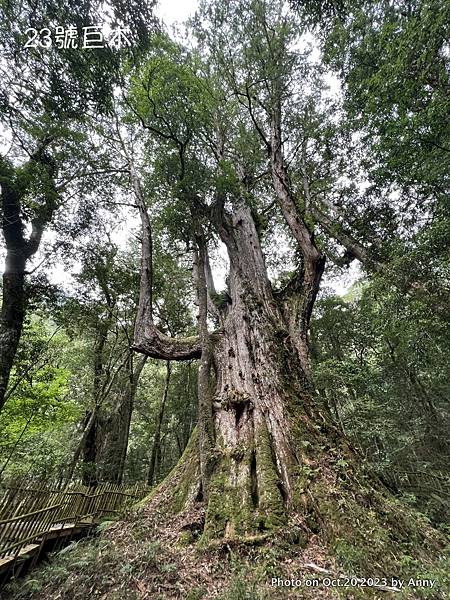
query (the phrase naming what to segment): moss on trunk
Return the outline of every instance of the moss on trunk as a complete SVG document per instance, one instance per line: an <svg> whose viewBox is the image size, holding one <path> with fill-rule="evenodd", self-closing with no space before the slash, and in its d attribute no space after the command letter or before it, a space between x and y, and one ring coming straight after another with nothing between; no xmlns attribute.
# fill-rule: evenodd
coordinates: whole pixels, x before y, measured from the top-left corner
<svg viewBox="0 0 450 600"><path fill-rule="evenodd" d="M294 547L306 546L318 537L345 572L353 575L387 577L402 575L416 577L436 559L443 546L443 537L430 526L422 516L405 507L389 493L344 441L340 447L336 445L336 438L331 446L325 435L317 427L304 427L302 437L296 440L299 461L290 473L295 486L290 499L283 490L282 479L267 427L261 427L256 432L251 444L235 446L232 450L217 449L207 498L202 498L197 440L194 434L179 464L157 489L159 498L163 498L168 520L173 513L189 513L193 506L204 505L205 517L198 535L185 543L198 542L198 548L203 549L220 544L260 543L269 537L280 538Z"/></svg>
<svg viewBox="0 0 450 600"><path fill-rule="evenodd" d="M207 449L193 436L179 464L160 487L155 499L163 499L164 505L188 522L191 514L198 515L200 505L204 519L192 540L202 549L222 544L226 546L260 542L270 538L277 539L282 547L309 547L317 538L350 574L360 576L395 575L403 571L417 576L417 565L430 563L430 556L437 556L444 540L420 516L402 506L370 471L332 421L324 406L313 393L304 345L300 344L286 307L286 302L274 293L267 276L261 250L249 210L243 208L234 215L224 236L230 255L229 301L222 312L220 333L212 339L206 332L208 360L202 362L202 384L199 388L199 403L211 402L205 408L212 417L212 444ZM301 278L296 293L309 294L310 301L298 304L304 312L295 321L301 323L301 334L305 336L314 293ZM209 477L205 487L200 464L208 464Z"/></svg>

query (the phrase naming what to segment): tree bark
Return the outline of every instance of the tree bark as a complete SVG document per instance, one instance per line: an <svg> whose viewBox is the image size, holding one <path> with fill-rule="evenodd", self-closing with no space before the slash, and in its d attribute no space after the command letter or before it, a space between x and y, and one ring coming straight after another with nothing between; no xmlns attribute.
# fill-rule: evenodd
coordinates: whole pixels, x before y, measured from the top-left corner
<svg viewBox="0 0 450 600"><path fill-rule="evenodd" d="M56 205L56 190L54 180L57 167L45 151L51 139L44 139L38 145L27 164L22 167L22 179L17 178L14 168L0 155L0 169L2 230L7 250L3 275L2 304L0 315L0 412L3 407L14 360L22 333L26 306L25 281L26 263L38 250L45 226L51 221ZM47 180L44 184L46 188L43 199L39 199L40 205L31 221L31 233L28 239L24 236L25 224L23 220L23 210L22 201L33 181L33 166L36 162L45 169Z"/></svg>
<svg viewBox="0 0 450 600"><path fill-rule="evenodd" d="M202 486L201 493L206 497L208 493L209 480L213 467L214 430L212 405L211 372L213 361L213 343L208 328L207 320L208 314L208 302L207 269L208 262L206 242L200 228L196 236L197 250L195 254L197 299L199 308L198 319L199 336L202 349L198 371L198 433L200 468Z"/></svg>
<svg viewBox="0 0 450 600"><path fill-rule="evenodd" d="M291 186L283 150L281 122L281 103L279 99L275 104L271 116L271 134L270 153L271 169L273 185L280 208L285 221L297 243L302 256L302 263L290 286L289 293L285 301L285 312L288 322L289 335L295 344L305 373L310 374L308 335L309 322L325 265L325 257L315 244L313 232L309 228L298 208Z"/></svg>
<svg viewBox="0 0 450 600"><path fill-rule="evenodd" d="M94 347L93 366L93 394L94 410L90 413L91 419L87 419L86 423L91 425L85 429L87 429L82 450L82 478L83 484L88 486L97 485L98 441L97 439L100 426L100 412L99 410L103 384L103 374L104 350L107 339L109 324L109 319L105 322L99 322L97 327L96 336Z"/></svg>
<svg viewBox="0 0 450 600"><path fill-rule="evenodd" d="M73 456L66 473L65 478L68 485L73 477L80 456L86 454L86 465L93 461L97 462L97 448L90 451L85 447L94 442L90 442L97 436L92 437L92 430L97 430L100 420L99 411L104 400L108 395L119 374L126 364L129 359L129 354L125 357L125 361L118 365L115 371L106 382L102 382L103 360L102 354L108 328L106 324L106 331L99 335L97 339L94 354L94 367L93 408L88 411L83 424L81 437L75 449ZM92 472L90 466L87 470Z"/></svg>
<svg viewBox="0 0 450 600"><path fill-rule="evenodd" d="M131 419L133 410L135 397L141 373L146 362L146 357L142 357L135 366L130 354L126 368L127 376L122 379L117 395L117 400L107 416L100 420L97 430L96 440L97 454L96 458L98 478L101 482L106 481L116 483L122 483L128 444Z"/></svg>
<svg viewBox="0 0 450 600"><path fill-rule="evenodd" d="M215 437L214 464L208 485L208 503L204 533L205 539L220 537L226 538L266 531L285 522L289 508L294 502L295 480L292 469L299 461L292 438L290 413L297 404L307 413L313 410L312 401L308 393L308 367L302 362L296 340L290 336L290 325L285 316L282 303L274 295L266 270L257 232L249 209L243 206L230 219L227 235L222 236L230 254L229 292L231 300L223 322L223 334L213 348L215 373L211 381L213 387L213 417ZM309 320L308 314L303 314L302 319Z"/></svg>
<svg viewBox="0 0 450 600"><path fill-rule="evenodd" d="M23 329L25 310L25 292L24 287L26 259L19 249L7 250L5 269L3 275L3 299L0 317L0 411L3 406L8 386L11 371Z"/></svg>
<svg viewBox="0 0 450 600"><path fill-rule="evenodd" d="M142 244L141 267L140 290L139 303L135 325L134 338L132 349L151 357L166 360L187 360L201 357L202 350L199 336L184 338L172 338L159 331L153 320L152 282L153 278L153 252L152 229L141 184L132 160L124 144L122 145L128 161L130 178L138 207L142 226Z"/></svg>
<svg viewBox="0 0 450 600"><path fill-rule="evenodd" d="M26 241L24 235L24 227L21 217L21 211L20 194L14 185L12 172L2 160L1 167L1 176L2 228L7 250L3 275L2 304L0 316L0 411L3 406L13 362L18 346L22 331L25 312L25 293L24 286L27 255Z"/></svg>
<svg viewBox="0 0 450 600"><path fill-rule="evenodd" d="M171 372L170 361L166 361L166 375L163 393L159 407L156 422L155 432L152 445L148 475L147 479L149 486L153 486L158 467L158 456L160 455L161 435L162 426L169 389Z"/></svg>
<svg viewBox="0 0 450 600"><path fill-rule="evenodd" d="M97 432L99 424L98 411L96 411L94 417L90 426L87 430L82 451L82 483L86 486L96 486L98 482L97 473ZM88 421L91 416L88 412Z"/></svg>

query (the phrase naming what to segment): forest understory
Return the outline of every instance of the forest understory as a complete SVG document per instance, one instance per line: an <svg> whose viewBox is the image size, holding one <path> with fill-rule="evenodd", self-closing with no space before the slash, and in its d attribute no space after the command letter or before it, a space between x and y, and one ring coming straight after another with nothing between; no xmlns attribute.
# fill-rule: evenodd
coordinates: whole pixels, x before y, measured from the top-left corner
<svg viewBox="0 0 450 600"><path fill-rule="evenodd" d="M5 590L4 599L77 599L91 598L176 600L180 599L267 600L274 598L323 599L342 598L348 600L366 598L444 599L449 596L445 581L448 577L448 557L436 558L446 539L436 534L425 521L417 521L417 516L393 502L389 509L404 522L389 523L387 514L384 529L389 532L390 542L382 541L367 533L362 534L365 544L358 547L354 543L361 532L354 531L345 539L352 539L347 544L342 537L338 553L329 549L329 532L311 531L301 518L294 518L284 527L268 536L223 539L206 545L199 545L205 521L205 506L203 502L192 501L186 509L175 515L167 501L168 490L165 484L161 484L151 498L117 522L108 524L98 536L78 542L51 559L49 565L41 566L24 580L11 584ZM375 564L371 544L381 545L385 554L383 564ZM417 540L410 535L421 527ZM167 486L177 484L170 478ZM399 580L404 586L399 592ZM291 579L295 584L284 584Z"/></svg>

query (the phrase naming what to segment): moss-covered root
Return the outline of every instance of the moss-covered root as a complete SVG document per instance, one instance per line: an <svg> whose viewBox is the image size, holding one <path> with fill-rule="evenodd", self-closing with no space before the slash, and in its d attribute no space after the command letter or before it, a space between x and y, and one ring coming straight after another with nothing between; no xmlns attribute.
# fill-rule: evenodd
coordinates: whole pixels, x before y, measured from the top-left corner
<svg viewBox="0 0 450 600"><path fill-rule="evenodd" d="M180 462L163 483L158 486L146 502L148 508L159 506L161 512L166 511L168 520L178 513L189 516L190 508L201 500L205 510L203 530L199 529L200 537L189 537L188 544L199 539L198 548L203 549L223 542L237 544L260 544L276 535L277 539L291 540L298 552L312 540L319 539L329 555L335 559L340 572L358 577L400 578L404 580L426 578L440 580L439 589L432 598L445 598L445 571L449 564L445 558L443 538L421 515L409 509L390 495L353 457L310 442L306 451L299 452L301 459L293 475L295 483L293 500L288 504L284 496L270 433L263 426L247 445L241 443L231 448L217 448L214 460L214 470L210 481L206 500L202 498L196 434L191 440ZM301 528L302 535L291 536L290 525L294 523ZM426 597L426 590L407 597Z"/></svg>
<svg viewBox="0 0 450 600"><path fill-rule="evenodd" d="M216 465L209 485L204 533L201 540L204 545L213 540L243 538L263 536L268 532L287 523L287 515L280 475L277 470L274 450L272 446L270 436L266 426L262 425L248 445L241 444L231 449L222 449L216 458Z"/></svg>

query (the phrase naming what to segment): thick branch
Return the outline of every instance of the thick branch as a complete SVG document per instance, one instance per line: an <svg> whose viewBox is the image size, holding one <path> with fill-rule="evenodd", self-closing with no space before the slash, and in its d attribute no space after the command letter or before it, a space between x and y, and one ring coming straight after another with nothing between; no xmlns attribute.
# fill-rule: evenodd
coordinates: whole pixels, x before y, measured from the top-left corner
<svg viewBox="0 0 450 600"><path fill-rule="evenodd" d="M292 193L282 148L281 127L281 107L275 108L272 115L271 136L271 162L272 178L275 191L283 216L291 232L298 243L301 251L304 258L306 271L310 278L314 277L315 263L321 258L321 254L313 241L313 237L302 217L297 207Z"/></svg>
<svg viewBox="0 0 450 600"><path fill-rule="evenodd" d="M147 322L144 326L136 321L135 335L132 350L139 352L153 358L168 360L187 360L201 358L201 344L198 336L182 338L174 338L167 336L159 331L153 322Z"/></svg>
<svg viewBox="0 0 450 600"><path fill-rule="evenodd" d="M131 175L134 180L133 185L141 219L142 229L142 248L140 294L138 312L135 326L133 350L154 358L169 360L187 360L201 357L201 345L198 337L182 338L172 338L160 332L153 322L152 287L152 235L151 224L139 180L133 168Z"/></svg>
<svg viewBox="0 0 450 600"><path fill-rule="evenodd" d="M281 107L279 104L272 112L271 140L271 163L273 184L283 216L291 232L298 243L303 259L302 264L291 285L291 291L298 290L299 294L291 295L285 305L289 323L289 328L291 335L295 341L307 373L309 364L308 331L310 318L324 268L325 258L314 243L314 239L297 207L291 188L282 147L281 128Z"/></svg>
<svg viewBox="0 0 450 600"><path fill-rule="evenodd" d="M220 311L214 302L216 291L209 259L208 251L206 246L205 252L204 269L204 276L206 284L207 294L207 309L211 316L219 318L220 316ZM199 267L197 260L195 258L194 263L194 268L193 273L195 282L197 287L198 277L198 273L197 271ZM199 298L197 298L197 304L199 304Z"/></svg>
<svg viewBox="0 0 450 600"><path fill-rule="evenodd" d="M130 174L141 220L142 232L141 276L140 283L140 288L139 303L136 323L139 323L146 318L153 319L153 245L152 230L150 221L141 184L132 162L130 160Z"/></svg>
<svg viewBox="0 0 450 600"><path fill-rule="evenodd" d="M206 250L205 261L205 269L206 285L209 293L212 294L216 294L216 291L212 273L209 256L208 252Z"/></svg>

